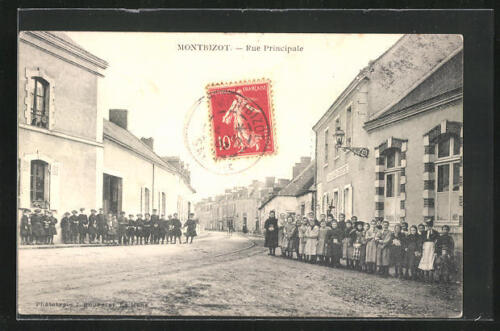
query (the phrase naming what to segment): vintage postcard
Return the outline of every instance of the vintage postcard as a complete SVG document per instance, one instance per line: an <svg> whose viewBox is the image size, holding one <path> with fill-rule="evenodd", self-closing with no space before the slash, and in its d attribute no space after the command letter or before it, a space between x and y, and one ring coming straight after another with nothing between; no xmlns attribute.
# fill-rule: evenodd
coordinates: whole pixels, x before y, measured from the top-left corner
<svg viewBox="0 0 500 331"><path fill-rule="evenodd" d="M18 238L17 303L19 316L70 316L243 317L460 318L463 311L463 36L451 34L149 33L129 32L19 31L18 40Z"/></svg>

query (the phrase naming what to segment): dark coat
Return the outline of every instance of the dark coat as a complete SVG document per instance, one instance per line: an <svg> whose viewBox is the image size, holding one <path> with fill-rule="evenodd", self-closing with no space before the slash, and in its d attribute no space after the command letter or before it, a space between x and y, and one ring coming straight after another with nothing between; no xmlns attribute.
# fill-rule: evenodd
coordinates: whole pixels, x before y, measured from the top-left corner
<svg viewBox="0 0 500 331"><path fill-rule="evenodd" d="M338 227L337 228L329 230L327 234L326 243L326 256L330 257L334 257L336 259L340 259L342 256L342 242L344 235L344 231Z"/></svg>
<svg viewBox="0 0 500 331"><path fill-rule="evenodd" d="M181 236L182 234L181 230L182 224L180 220L175 218L174 217L171 221L171 225L173 226L172 234L175 236Z"/></svg>
<svg viewBox="0 0 500 331"><path fill-rule="evenodd" d="M186 236L193 236L191 237L197 236L196 230L196 226L197 222L195 220L189 219L185 222L184 227L187 227Z"/></svg>
<svg viewBox="0 0 500 331"><path fill-rule="evenodd" d="M107 228L106 220L104 214L100 213L96 215L97 229L98 233L101 234L105 234L106 232L106 226Z"/></svg>
<svg viewBox="0 0 500 331"><path fill-rule="evenodd" d="M51 216L49 219L49 228L48 235L57 235L57 232L56 225L58 222L58 221L55 217Z"/></svg>
<svg viewBox="0 0 500 331"><path fill-rule="evenodd" d="M69 217L70 227L71 234L72 233L74 234L78 233L79 229L79 221L78 216L74 215L73 215Z"/></svg>
<svg viewBox="0 0 500 331"><path fill-rule="evenodd" d="M45 234L44 228L43 226L42 219L40 214L35 214L31 216L32 230L33 235L37 237L44 236Z"/></svg>
<svg viewBox="0 0 500 331"><path fill-rule="evenodd" d="M78 216L79 233L83 234L87 233L88 229L88 218L86 214L81 214L79 215Z"/></svg>
<svg viewBox="0 0 500 331"><path fill-rule="evenodd" d="M438 256L442 255L442 250L445 249L449 255L453 255L454 247L454 241L452 237L448 234L444 235L440 235L437 239L436 244L436 253Z"/></svg>
<svg viewBox="0 0 500 331"><path fill-rule="evenodd" d="M20 228L21 236L27 236L31 234L29 220L28 216L24 215L23 215L21 219Z"/></svg>
<svg viewBox="0 0 500 331"><path fill-rule="evenodd" d="M265 235L265 241L264 246L267 247L272 248L276 248L278 245L278 220L275 218L269 218L265 221L264 228L266 230Z"/></svg>
<svg viewBox="0 0 500 331"><path fill-rule="evenodd" d="M144 226L144 220L142 218L138 218L135 223L135 232L136 236L143 236Z"/></svg>
<svg viewBox="0 0 500 331"><path fill-rule="evenodd" d="M163 218L162 217L159 221L159 232L160 236L164 236L168 231L168 221Z"/></svg>
<svg viewBox="0 0 500 331"><path fill-rule="evenodd" d="M92 235L94 235L98 233L97 219L98 215L96 215L91 214L88 218L88 233Z"/></svg>
<svg viewBox="0 0 500 331"><path fill-rule="evenodd" d="M417 267L419 262L422 251L422 246L423 242L421 237L417 234L413 235L414 234L409 234L405 239L405 265L409 268L413 267Z"/></svg>
<svg viewBox="0 0 500 331"><path fill-rule="evenodd" d="M390 254L391 264L394 265L399 266L403 265L404 261L405 245L406 238L404 234L401 232L397 234L393 233L392 239L390 247ZM396 241L400 241L400 245L398 246Z"/></svg>

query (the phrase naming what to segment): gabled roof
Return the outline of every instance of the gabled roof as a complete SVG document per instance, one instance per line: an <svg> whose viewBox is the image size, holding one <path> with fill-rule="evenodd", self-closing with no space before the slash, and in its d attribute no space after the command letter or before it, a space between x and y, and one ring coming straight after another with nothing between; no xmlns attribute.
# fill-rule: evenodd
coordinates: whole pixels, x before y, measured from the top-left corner
<svg viewBox="0 0 500 331"><path fill-rule="evenodd" d="M182 174L174 167L166 162L159 156L147 145L129 131L103 118L103 133L104 137L138 154L159 166L172 173L179 175L190 189L195 192L194 188L187 182Z"/></svg>
<svg viewBox="0 0 500 331"><path fill-rule="evenodd" d="M315 162L313 159L308 166L300 173L287 185L275 194L268 197L263 201L259 208L260 210L267 204L275 198L280 196L285 197L298 197L310 192L314 191L314 180L315 166Z"/></svg>
<svg viewBox="0 0 500 331"><path fill-rule="evenodd" d="M400 98L383 110L375 117L365 123L365 128L370 130L376 127L378 122L394 117L398 113L402 113L406 110L415 106L436 102L436 100L447 96L454 93L460 93L463 87L463 48L459 48L450 55L412 87L405 92Z"/></svg>

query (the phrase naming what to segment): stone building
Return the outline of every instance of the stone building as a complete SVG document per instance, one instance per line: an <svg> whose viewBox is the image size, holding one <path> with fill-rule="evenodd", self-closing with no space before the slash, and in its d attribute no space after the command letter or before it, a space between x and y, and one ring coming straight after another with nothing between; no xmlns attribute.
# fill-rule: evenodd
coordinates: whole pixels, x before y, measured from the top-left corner
<svg viewBox="0 0 500 331"><path fill-rule="evenodd" d="M434 217L436 226L450 225L460 248L462 225L462 134L463 110L462 89L463 43L460 35L405 35L383 54L361 71L340 95L313 128L316 134L316 183L318 203L315 211L324 213L330 208L335 215L342 211L349 219L353 214L365 222L377 217L389 220L393 224L405 219L410 225L421 223L425 217ZM359 147L368 148L368 155L359 156L352 153ZM337 148L339 137L343 148Z"/></svg>
<svg viewBox="0 0 500 331"><path fill-rule="evenodd" d="M260 219L266 221L270 211L274 210L277 216L282 214L289 215L300 215L304 216L309 212L314 210L314 184L315 162L308 158L301 159L306 161L301 164L305 166L299 167L295 166L293 171L294 176L290 182L280 190L263 201L259 208Z"/></svg>
<svg viewBox="0 0 500 331"><path fill-rule="evenodd" d="M151 139L142 141L126 130L126 111L110 110L110 121L104 120L99 103L99 82L104 76L104 71L108 65L105 61L88 52L61 32L20 32L18 55L18 167L18 208L36 208L57 210L56 216L60 219L64 212L84 207L87 211L102 207L108 211L146 212L154 208L166 213L178 212L184 220L190 208L191 198L194 191L189 182L189 172L182 166L171 160L164 160L154 153Z"/></svg>

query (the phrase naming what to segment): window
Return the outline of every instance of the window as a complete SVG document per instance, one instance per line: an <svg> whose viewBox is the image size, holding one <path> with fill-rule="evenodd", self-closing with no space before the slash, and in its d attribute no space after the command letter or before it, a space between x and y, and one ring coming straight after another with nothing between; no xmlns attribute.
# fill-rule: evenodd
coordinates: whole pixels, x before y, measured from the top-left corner
<svg viewBox="0 0 500 331"><path fill-rule="evenodd" d="M338 210L337 212L338 206L338 202L339 196L338 191L334 191L333 196L333 207L334 205L333 214L337 219L338 215Z"/></svg>
<svg viewBox="0 0 500 331"><path fill-rule="evenodd" d="M48 203L48 193L49 189L48 184L49 184L48 163L41 160L32 160L31 163L31 178L30 182L31 194L31 202L32 206L36 206L43 207Z"/></svg>
<svg viewBox="0 0 500 331"><path fill-rule="evenodd" d="M324 156L325 154L324 161L326 163L328 163L328 156L329 150L328 141L329 129L326 129L324 132Z"/></svg>
<svg viewBox="0 0 500 331"><path fill-rule="evenodd" d="M449 135L442 135L436 145L436 149L437 158L435 162L436 166L436 197L435 202L436 220L445 222L458 221L458 212L460 208L459 202L460 174L460 142L458 137Z"/></svg>
<svg viewBox="0 0 500 331"><path fill-rule="evenodd" d="M145 188L144 193L145 191L144 198L144 203L145 213L150 213L150 192L148 188Z"/></svg>
<svg viewBox="0 0 500 331"><path fill-rule="evenodd" d="M44 128L48 128L49 114L49 86L48 82L43 79L39 77L33 77L34 83L33 98L33 102L31 112L31 125Z"/></svg>
<svg viewBox="0 0 500 331"><path fill-rule="evenodd" d="M396 148L391 148L384 151L385 163L385 172L384 179L385 186L384 191L385 195L384 204L384 215L385 219L392 223L399 221L400 209L400 185L402 169L401 168L401 159L400 150Z"/></svg>
<svg viewBox="0 0 500 331"><path fill-rule="evenodd" d="M343 201L344 207L343 205L343 210L345 214L347 219L350 219L352 216L352 191L351 186L348 186L344 188L343 195Z"/></svg>
<svg viewBox="0 0 500 331"><path fill-rule="evenodd" d="M162 191L161 198L161 207L163 214L166 214L166 194L163 192Z"/></svg>
<svg viewBox="0 0 500 331"><path fill-rule="evenodd" d="M352 141L352 108L350 105L346 110L346 125L345 140L345 144L348 146L350 146Z"/></svg>

